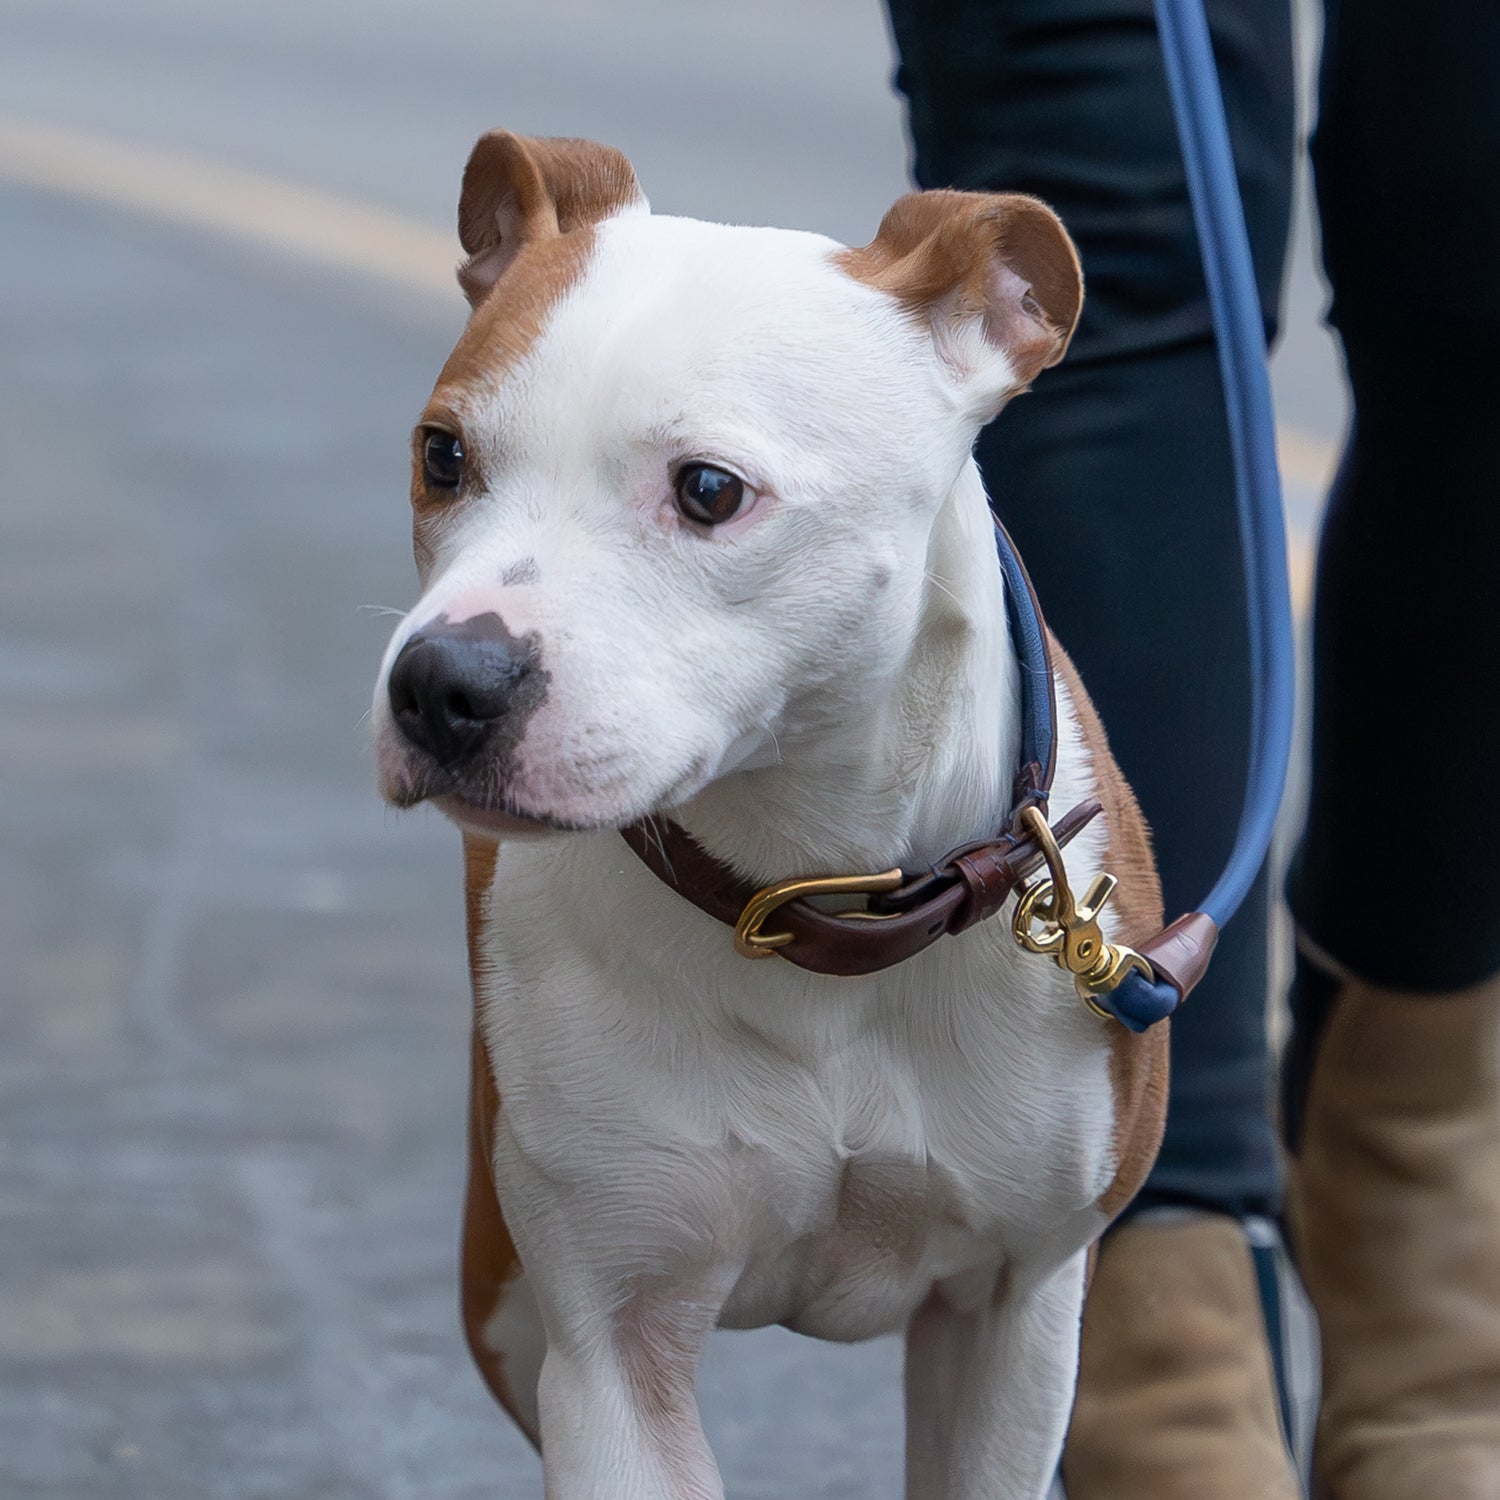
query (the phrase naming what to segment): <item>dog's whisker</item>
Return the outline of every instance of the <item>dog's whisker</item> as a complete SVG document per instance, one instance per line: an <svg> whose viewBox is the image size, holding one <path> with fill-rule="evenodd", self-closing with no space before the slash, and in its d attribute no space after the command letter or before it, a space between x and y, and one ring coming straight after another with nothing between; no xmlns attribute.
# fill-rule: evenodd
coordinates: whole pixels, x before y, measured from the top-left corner
<svg viewBox="0 0 1500 1500"><path fill-rule="evenodd" d="M949 597L956 604L962 605L961 600L945 582L932 572L924 572L924 579L929 583Z"/></svg>
<svg viewBox="0 0 1500 1500"><path fill-rule="evenodd" d="M670 877L675 881L677 877L667 846L663 832L659 825L655 814L648 814L643 822L649 837L653 838L660 854L662 862Z"/></svg>
<svg viewBox="0 0 1500 1500"><path fill-rule="evenodd" d="M646 814L641 823L649 844L654 845L664 860L667 858L665 846L658 830L654 814Z"/></svg>
<svg viewBox="0 0 1500 1500"><path fill-rule="evenodd" d="M400 608L370 603L365 603L355 606L358 612L365 613L376 616L403 616L408 612Z"/></svg>

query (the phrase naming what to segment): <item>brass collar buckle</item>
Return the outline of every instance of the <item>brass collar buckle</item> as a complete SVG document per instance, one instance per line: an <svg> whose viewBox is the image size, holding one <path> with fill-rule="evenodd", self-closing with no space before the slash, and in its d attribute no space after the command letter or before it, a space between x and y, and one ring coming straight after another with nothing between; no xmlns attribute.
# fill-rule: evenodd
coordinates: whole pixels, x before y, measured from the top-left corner
<svg viewBox="0 0 1500 1500"><path fill-rule="evenodd" d="M1027 885L1018 899L1012 922L1012 934L1025 951L1052 957L1059 966L1073 975L1076 991L1094 1013L1108 1020L1110 1015L1092 997L1114 990L1132 969L1151 978L1153 972L1146 960L1132 949L1105 941L1098 916L1118 883L1115 877L1104 872L1094 878L1080 904L1071 890L1060 850L1043 814L1033 806L1022 813L1024 825L1041 850L1049 873Z"/></svg>
<svg viewBox="0 0 1500 1500"><path fill-rule="evenodd" d="M790 932L765 933L760 929L768 917L788 902L806 896L852 894L871 894L892 891L904 884L905 876L900 868L877 874L791 879L760 889L746 903L735 925L734 944L737 952L748 958L765 958L793 941L796 935ZM841 919L878 921L889 919L882 914L865 911L839 912Z"/></svg>

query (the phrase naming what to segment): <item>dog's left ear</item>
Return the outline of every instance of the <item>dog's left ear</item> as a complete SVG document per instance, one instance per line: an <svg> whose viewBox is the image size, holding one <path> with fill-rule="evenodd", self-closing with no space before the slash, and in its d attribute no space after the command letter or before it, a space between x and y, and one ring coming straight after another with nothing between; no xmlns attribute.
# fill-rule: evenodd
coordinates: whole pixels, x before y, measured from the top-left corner
<svg viewBox="0 0 1500 1500"><path fill-rule="evenodd" d="M1041 201L1024 195L929 191L905 195L887 213L874 240L866 247L844 251L838 259L848 273L892 295L907 311L929 322L938 351L973 399L976 415L987 421L1009 397L1063 357L1078 321L1083 293L1081 269L1074 245L1055 213Z"/></svg>
<svg viewBox="0 0 1500 1500"><path fill-rule="evenodd" d="M523 137L500 129L483 135L474 147L464 173L458 217L460 241L470 258L459 272L460 285L474 308L484 299L526 244L573 234L631 206L645 207L646 201L628 159L612 147L583 139Z"/></svg>

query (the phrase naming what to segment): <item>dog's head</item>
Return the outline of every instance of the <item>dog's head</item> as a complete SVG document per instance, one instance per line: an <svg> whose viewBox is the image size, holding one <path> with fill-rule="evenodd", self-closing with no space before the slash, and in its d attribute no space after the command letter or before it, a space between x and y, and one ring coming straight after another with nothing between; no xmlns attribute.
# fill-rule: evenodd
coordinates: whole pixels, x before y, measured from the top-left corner
<svg viewBox="0 0 1500 1500"><path fill-rule="evenodd" d="M471 318L419 419L413 441L414 540L423 595L394 633L377 684L373 721L382 792L400 806L432 798L464 824L494 833L534 826L612 828L681 803L729 771L763 762L835 720L847 721L888 690L918 626L930 532L984 422L1066 349L1082 300L1077 257L1059 222L1042 203L1016 195L913 193L891 208L871 245L851 250L815 235L652 216L626 159L601 144L494 133L480 139L465 171L459 217Z"/></svg>

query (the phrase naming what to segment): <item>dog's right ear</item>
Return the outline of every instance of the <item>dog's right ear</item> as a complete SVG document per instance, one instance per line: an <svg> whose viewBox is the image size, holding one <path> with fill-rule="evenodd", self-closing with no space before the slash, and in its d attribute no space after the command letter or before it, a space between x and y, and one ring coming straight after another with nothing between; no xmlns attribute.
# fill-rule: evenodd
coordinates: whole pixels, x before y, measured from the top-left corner
<svg viewBox="0 0 1500 1500"><path fill-rule="evenodd" d="M1026 388L1037 373L1062 359L1077 323L1083 299L1082 275L1075 247L1055 213L1040 200L1016 193L991 194L939 190L908 194L891 207L870 245L838 253L843 270L893 297L911 315L930 330L935 346L980 422L989 420L1011 395Z"/></svg>
<svg viewBox="0 0 1500 1500"><path fill-rule="evenodd" d="M584 230L628 208L648 206L631 165L621 152L596 142L567 138L532 138L497 129L479 138L465 168L458 215L460 240L470 259L457 272L461 287L473 308L485 299L508 266L526 245Z"/></svg>

